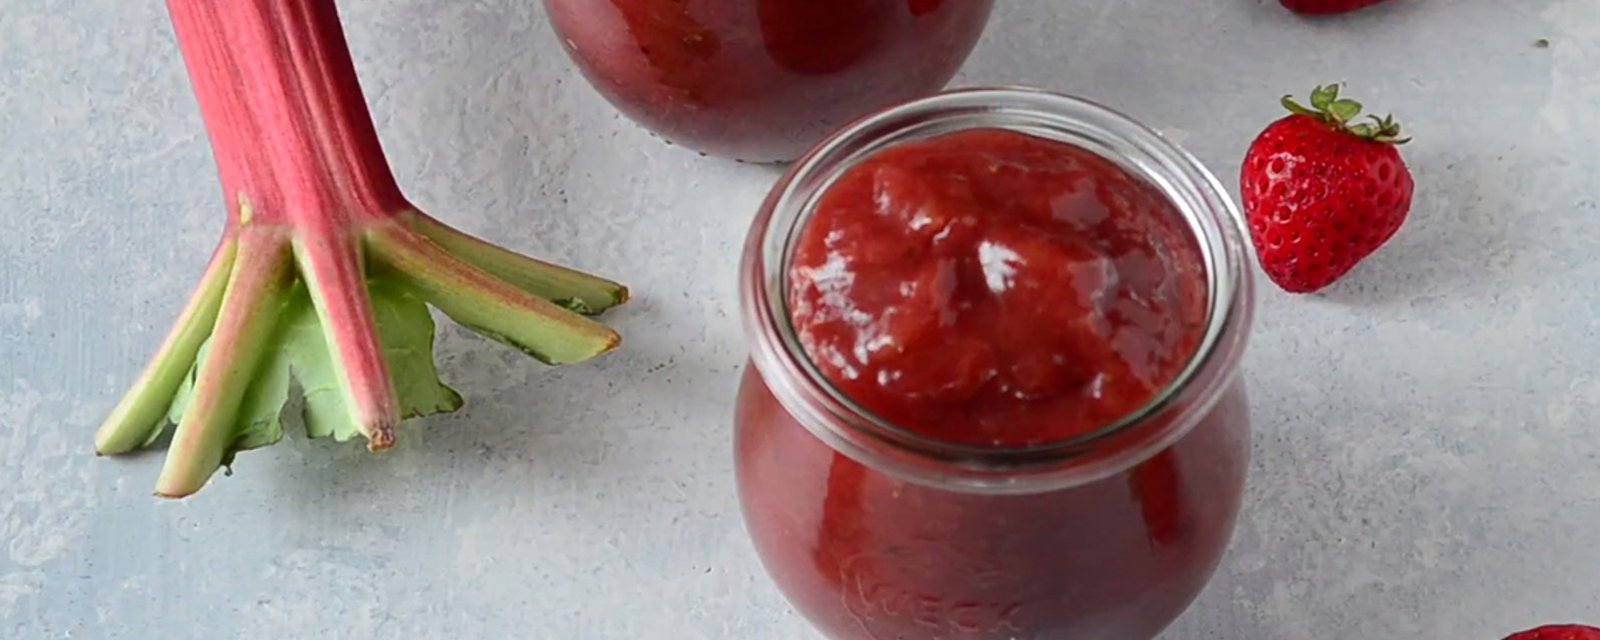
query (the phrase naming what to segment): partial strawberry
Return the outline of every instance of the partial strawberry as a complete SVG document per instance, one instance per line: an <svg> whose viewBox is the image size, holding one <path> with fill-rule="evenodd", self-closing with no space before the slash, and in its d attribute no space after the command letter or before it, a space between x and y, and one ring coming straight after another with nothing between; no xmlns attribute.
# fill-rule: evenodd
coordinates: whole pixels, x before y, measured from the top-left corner
<svg viewBox="0 0 1600 640"><path fill-rule="evenodd" d="M1548 625L1508 636L1505 640L1600 640L1600 628L1580 625Z"/></svg>
<svg viewBox="0 0 1600 640"><path fill-rule="evenodd" d="M1319 86L1312 92L1310 109L1285 96L1281 102L1292 114L1269 125L1250 146L1241 171L1241 193L1251 235L1263 270L1276 285L1291 293L1312 293L1331 285L1390 240L1407 219L1412 203L1414 181L1396 146L1409 141L1400 137L1401 127L1390 117L1367 116L1372 122L1351 123L1361 114L1362 104L1339 96L1339 85Z"/></svg>
<svg viewBox="0 0 1600 640"><path fill-rule="evenodd" d="M1280 0L1281 5L1295 13L1303 15L1332 15L1352 12L1382 3L1387 0Z"/></svg>

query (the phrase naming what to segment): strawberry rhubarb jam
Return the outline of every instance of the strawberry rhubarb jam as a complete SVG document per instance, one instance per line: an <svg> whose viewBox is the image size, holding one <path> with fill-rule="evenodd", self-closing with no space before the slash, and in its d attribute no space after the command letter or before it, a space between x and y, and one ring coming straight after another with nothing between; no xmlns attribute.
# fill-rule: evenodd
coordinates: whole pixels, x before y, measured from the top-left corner
<svg viewBox="0 0 1600 640"><path fill-rule="evenodd" d="M791 160L843 122L890 104L931 94L945 85L965 61L988 21L994 0L544 0L548 14L570 57L593 86L626 115L668 140L705 153L761 162Z"/></svg>
<svg viewBox="0 0 1600 640"><path fill-rule="evenodd" d="M1188 182L1216 211L1185 211L1162 189L1106 152L988 123L887 144L852 135L895 137L886 122L868 123L834 141L842 165L829 168L827 147L778 188L818 191L776 197L757 224L746 266L775 278L746 273L746 304L758 333L735 416L737 471L745 521L769 575L799 611L834 640L1021 640L1153 638L1189 605L1210 578L1231 536L1247 469L1247 407L1234 371L1250 298L1229 279L1241 237L1231 208L1210 181ZM1100 109L1059 97L1000 91L950 94L878 117L923 122L985 98L1082 112L1143 136L1151 135ZM1227 224L1222 235L1196 232L1196 214ZM1172 150L1179 177L1192 159ZM768 262L771 247L784 247L783 260ZM832 181L804 174L832 170ZM789 200L811 203L786 212Z"/></svg>
<svg viewBox="0 0 1600 640"><path fill-rule="evenodd" d="M1197 249L1174 206L1158 192L1109 161L1074 146L1004 130L974 130L890 148L847 171L825 195L801 235L789 274L792 319L807 353L831 383L877 416L932 438L981 445L1020 446L1061 440L1091 432L1137 410L1174 379L1195 351L1205 328L1206 284Z"/></svg>

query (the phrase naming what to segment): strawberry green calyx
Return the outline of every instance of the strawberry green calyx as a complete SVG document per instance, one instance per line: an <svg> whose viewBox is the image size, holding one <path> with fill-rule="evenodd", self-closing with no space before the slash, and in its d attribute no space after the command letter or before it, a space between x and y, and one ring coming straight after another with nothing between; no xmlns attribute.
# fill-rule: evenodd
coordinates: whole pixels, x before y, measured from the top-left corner
<svg viewBox="0 0 1600 640"><path fill-rule="evenodd" d="M458 409L463 400L439 380L432 357L434 330L430 303L470 328L554 364L579 363L615 349L621 340L614 330L589 317L628 301L627 289L614 281L526 257L471 236L423 213L403 196L392 176L359 86L333 0L168 0L168 9L210 137L228 209L223 237L193 295L153 359L96 433L96 453L113 456L153 445L170 433L167 458L154 493L175 499L195 493L240 451L273 444L282 437L281 414L292 388L301 389L307 434L344 441L361 437L374 452L394 446L401 420Z"/></svg>
<svg viewBox="0 0 1600 640"><path fill-rule="evenodd" d="M1335 130L1348 133L1362 139L1387 144L1402 145L1409 142L1411 138L1401 138L1401 125L1390 115L1380 116L1369 115L1365 118L1372 122L1355 122L1361 115L1364 106L1355 100L1340 97L1340 84L1330 84L1316 87L1311 93L1309 108L1300 104L1290 95L1283 96L1280 103L1292 113L1316 119Z"/></svg>

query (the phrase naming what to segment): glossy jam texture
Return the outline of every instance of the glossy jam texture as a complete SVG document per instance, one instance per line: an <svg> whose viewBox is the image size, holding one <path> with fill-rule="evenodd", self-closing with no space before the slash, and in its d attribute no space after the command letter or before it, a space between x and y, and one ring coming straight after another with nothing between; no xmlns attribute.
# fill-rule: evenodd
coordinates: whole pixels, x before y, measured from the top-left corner
<svg viewBox="0 0 1600 640"><path fill-rule="evenodd" d="M938 91L955 74L981 35L992 8L993 0L545 0L550 18L567 51L588 80L622 112L671 141L706 153L755 161L791 160L839 125L878 108Z"/></svg>
<svg viewBox="0 0 1600 640"><path fill-rule="evenodd" d="M1101 156L1074 145L1006 130L974 130L893 146L851 167L826 191L799 236L788 279L792 319L804 349L830 382L862 407L896 425L941 440L974 445L1019 446L1059 440L1092 432L1136 411L1177 377L1197 348L1205 327L1207 289L1199 249L1176 207L1154 187Z"/></svg>

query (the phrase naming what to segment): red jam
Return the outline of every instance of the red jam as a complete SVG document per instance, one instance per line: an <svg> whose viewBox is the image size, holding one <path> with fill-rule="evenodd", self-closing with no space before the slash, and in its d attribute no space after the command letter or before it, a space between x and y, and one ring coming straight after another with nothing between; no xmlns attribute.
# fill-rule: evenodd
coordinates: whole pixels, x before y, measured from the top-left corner
<svg viewBox="0 0 1600 640"><path fill-rule="evenodd" d="M1198 249L1173 205L1161 193L1111 162L1078 147L1007 131L980 129L891 148L849 169L825 194L801 236L791 267L790 296L793 318L803 346L833 384L866 409L895 424L941 440L982 445L1021 446L1087 434L1136 411L1177 376L1194 351L1205 329L1206 289Z"/></svg>
<svg viewBox="0 0 1600 640"><path fill-rule="evenodd" d="M828 189L800 233L789 272L792 319L804 349L826 379L863 408L902 428L945 442L1010 447L1056 441L1097 431L1141 408L1175 380L1195 352L1206 328L1207 282L1197 243L1176 208L1157 189L1111 162L1076 146L1007 131L973 130L889 147L852 166ZM1235 383L1183 438L1138 465L1089 484L1024 495L982 494L906 482L836 452L788 414L753 367L741 387L736 420L737 471L744 516L765 567L795 607L835 640L1052 640L1060 638L1151 639L1183 611L1209 580L1231 535L1243 488L1248 456L1248 413L1242 388Z"/></svg>
<svg viewBox="0 0 1600 640"><path fill-rule="evenodd" d="M988 19L994 0L544 0L551 19L569 54L592 84L625 114L671 141L707 153L753 161L791 160L836 127L877 108L934 93L950 80L970 53Z"/></svg>

